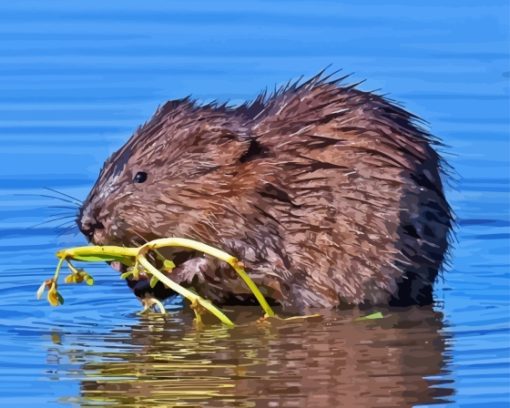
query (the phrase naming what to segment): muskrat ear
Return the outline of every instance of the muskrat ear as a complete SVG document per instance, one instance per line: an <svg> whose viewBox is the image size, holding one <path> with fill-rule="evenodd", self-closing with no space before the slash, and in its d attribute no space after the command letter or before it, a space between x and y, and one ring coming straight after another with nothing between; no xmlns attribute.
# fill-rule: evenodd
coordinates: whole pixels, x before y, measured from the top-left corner
<svg viewBox="0 0 510 408"><path fill-rule="evenodd" d="M249 147L248 148L240 158L239 161L242 163L250 161L254 159L262 157L266 152L267 154L267 149L255 139L250 139Z"/></svg>

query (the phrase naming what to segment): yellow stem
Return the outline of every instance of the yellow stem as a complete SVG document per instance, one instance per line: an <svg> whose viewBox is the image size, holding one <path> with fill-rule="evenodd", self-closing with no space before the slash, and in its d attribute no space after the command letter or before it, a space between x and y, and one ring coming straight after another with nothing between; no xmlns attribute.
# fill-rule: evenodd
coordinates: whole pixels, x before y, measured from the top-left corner
<svg viewBox="0 0 510 408"><path fill-rule="evenodd" d="M246 284L258 301L264 311L266 316L271 317L276 315L267 302L265 298L256 285L246 272L237 258L223 251L208 245L190 239L180 238L164 238L151 241L140 248L140 254L145 250L152 250L165 247L180 247L189 248L204 253L228 263L236 272Z"/></svg>
<svg viewBox="0 0 510 408"><path fill-rule="evenodd" d="M154 304L158 306L159 310L160 313L164 315L166 314L166 310L162 302L155 298L151 298L150 301Z"/></svg>
<svg viewBox="0 0 510 408"><path fill-rule="evenodd" d="M235 257L217 248L189 239L173 237L153 240L138 248L111 246L85 246L61 250L56 254L59 259L54 279L57 281L62 264L66 260L73 259L85 261L101 261L100 257L120 257L121 262L134 260L133 274L138 275L137 266L139 262L147 271L173 290L192 302L196 302L212 313L221 321L228 326L234 326L231 320L210 302L202 298L171 280L157 269L143 255L148 251L166 247L179 247L193 249L223 261L231 266L245 283L258 301L265 313L265 317L272 317L276 315L256 285L246 272L241 262Z"/></svg>
<svg viewBox="0 0 510 408"><path fill-rule="evenodd" d="M191 307L195 315L195 320L197 327L201 328L203 325L203 323L201 315L200 310L199 311L200 305L197 303L199 302L193 302L191 305Z"/></svg>
<svg viewBox="0 0 510 408"><path fill-rule="evenodd" d="M319 314L310 314L312 315L294 316L285 318L277 317L278 320L287 321L295 320L299 320L313 318L318 318L322 316Z"/></svg>
<svg viewBox="0 0 510 408"><path fill-rule="evenodd" d="M67 266L72 273L72 274L76 274L75 275L79 273L78 269L73 265L69 259L66 259L67 263Z"/></svg>
<svg viewBox="0 0 510 408"><path fill-rule="evenodd" d="M265 313L265 316L270 317L274 317L275 313L267 302L265 298L256 285L253 281L245 271L244 268L238 265L229 263L243 280L252 292L258 301Z"/></svg>
<svg viewBox="0 0 510 408"><path fill-rule="evenodd" d="M149 308L155 305L158 306L159 312L164 315L166 314L166 310L164 306L158 299L151 297L150 298L146 298L142 300L142 303L144 307L142 311L139 313L143 314L151 309Z"/></svg>
<svg viewBox="0 0 510 408"><path fill-rule="evenodd" d="M135 248L112 246L83 246L81 247L76 247L62 250L58 251L56 255L59 259L72 258L83 256L96 256L100 255L109 256L136 257L140 248Z"/></svg>
<svg viewBox="0 0 510 408"><path fill-rule="evenodd" d="M230 327L234 327L234 323L224 314L211 303L203 299L192 292L171 280L157 269L141 254L137 258L138 262L145 268L147 272L156 277L169 288L178 293L193 303L194 302L198 303L218 318L221 322Z"/></svg>
<svg viewBox="0 0 510 408"><path fill-rule="evenodd" d="M57 283L59 277L60 271L62 267L63 263L65 260L65 258L61 258L58 263L54 274L53 281L54 279L54 284L58 284Z"/></svg>

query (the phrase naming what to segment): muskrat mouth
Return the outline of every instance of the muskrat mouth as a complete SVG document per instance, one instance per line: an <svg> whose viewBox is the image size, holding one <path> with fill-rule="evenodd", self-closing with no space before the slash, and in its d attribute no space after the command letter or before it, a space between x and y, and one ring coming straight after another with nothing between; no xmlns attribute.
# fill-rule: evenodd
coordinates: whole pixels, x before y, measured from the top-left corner
<svg viewBox="0 0 510 408"><path fill-rule="evenodd" d="M179 252L165 253L158 252L158 254L149 254L147 257L151 262L157 269L161 269L163 266L163 261L168 260L172 261L175 265L176 268L183 264L187 261L194 258L195 258L201 255L195 251L191 250L180 250ZM109 261L108 264L116 271L122 274L128 271L128 266L118 261Z"/></svg>
<svg viewBox="0 0 510 408"><path fill-rule="evenodd" d="M108 264L115 270L120 273L125 273L127 270L127 266L118 261L110 261L106 263Z"/></svg>
<svg viewBox="0 0 510 408"><path fill-rule="evenodd" d="M183 277L179 274L182 265L189 260L197 257L197 252L192 250L186 251L180 249L179 252L169 253L163 254L159 251L147 254L146 257L150 264L176 283L181 283ZM143 268L135 275L126 278L127 283L137 297L144 303L144 307L147 306L146 301L151 300L164 301L165 299L174 297L178 294L158 281L154 286L150 281L150 276ZM132 267L117 261L108 262L111 267L122 275L131 272ZM171 261L169 266L167 261Z"/></svg>

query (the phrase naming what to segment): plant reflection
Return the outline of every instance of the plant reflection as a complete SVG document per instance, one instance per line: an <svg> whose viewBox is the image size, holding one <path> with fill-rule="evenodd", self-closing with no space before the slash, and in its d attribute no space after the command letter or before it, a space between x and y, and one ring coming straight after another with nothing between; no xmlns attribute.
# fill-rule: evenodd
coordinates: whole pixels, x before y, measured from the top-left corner
<svg viewBox="0 0 510 408"><path fill-rule="evenodd" d="M80 362L80 397L75 401L86 405L98 403L116 406L212 406L269 407L306 406L315 407L370 407L374 406L403 407L419 404L445 402L453 391L445 377L445 351L449 341L443 332L442 314L429 309L408 309L404 311L384 311L385 319L353 323L354 311L329 312L322 320L264 324L252 323L260 311L240 307L234 320L247 323L232 330L214 325L198 331L193 328L190 315L180 313L169 318L142 317L131 327L117 329L103 339L100 348L78 341L62 346L69 361Z"/></svg>

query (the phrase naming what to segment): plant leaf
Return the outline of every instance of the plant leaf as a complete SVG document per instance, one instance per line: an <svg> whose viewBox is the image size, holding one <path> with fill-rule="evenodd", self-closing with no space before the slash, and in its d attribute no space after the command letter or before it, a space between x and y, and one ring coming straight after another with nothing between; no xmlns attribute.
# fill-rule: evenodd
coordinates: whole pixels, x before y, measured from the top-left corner
<svg viewBox="0 0 510 408"><path fill-rule="evenodd" d="M58 306L59 304L59 295L57 291L54 286L48 291L47 298L48 302L53 306Z"/></svg>
<svg viewBox="0 0 510 408"><path fill-rule="evenodd" d="M38 289L36 293L36 297L39 301L40 300L46 288L46 281L44 281Z"/></svg>
<svg viewBox="0 0 510 408"><path fill-rule="evenodd" d="M377 312L361 317L354 319L357 321L374 320L381 319L385 317L381 312Z"/></svg>
<svg viewBox="0 0 510 408"><path fill-rule="evenodd" d="M121 279L126 279L130 277L132 274L133 276L133 271L129 271L122 273L120 276Z"/></svg>
<svg viewBox="0 0 510 408"><path fill-rule="evenodd" d="M71 274L67 276L66 277L64 281L67 284L76 283L76 276L73 274Z"/></svg>
<svg viewBox="0 0 510 408"><path fill-rule="evenodd" d="M158 277L152 276L150 280L150 287L153 288L155 287L159 280L156 278Z"/></svg>
<svg viewBox="0 0 510 408"><path fill-rule="evenodd" d="M172 270L176 267L175 263L171 260L165 259L163 263L163 268L166 272L170 272Z"/></svg>

